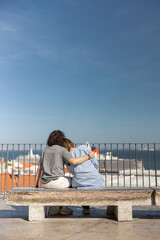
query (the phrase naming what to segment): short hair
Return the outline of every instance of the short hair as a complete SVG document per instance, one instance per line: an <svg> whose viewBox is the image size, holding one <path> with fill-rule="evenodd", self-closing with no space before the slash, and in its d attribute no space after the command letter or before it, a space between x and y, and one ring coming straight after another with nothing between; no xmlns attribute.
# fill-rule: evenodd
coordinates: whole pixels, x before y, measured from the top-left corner
<svg viewBox="0 0 160 240"><path fill-rule="evenodd" d="M58 130L54 130L54 131L50 133L49 138L48 136L47 144L49 147L55 145L60 145L61 147L64 137L65 139L65 135L62 131Z"/></svg>
<svg viewBox="0 0 160 240"><path fill-rule="evenodd" d="M64 138L62 144L63 148L64 146L69 152L71 148L74 148L74 144L70 139L66 138Z"/></svg>

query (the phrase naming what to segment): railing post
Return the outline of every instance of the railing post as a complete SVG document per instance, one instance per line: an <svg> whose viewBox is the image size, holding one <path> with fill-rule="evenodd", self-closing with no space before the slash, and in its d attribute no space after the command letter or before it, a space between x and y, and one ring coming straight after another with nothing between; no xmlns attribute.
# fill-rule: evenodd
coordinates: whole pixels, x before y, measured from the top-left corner
<svg viewBox="0 0 160 240"><path fill-rule="evenodd" d="M5 175L4 188L4 197L8 189L8 143L7 145L7 149L6 156L5 169Z"/></svg>
<svg viewBox="0 0 160 240"><path fill-rule="evenodd" d="M137 144L135 144L135 155L136 169L136 185L138 188L138 177L137 164Z"/></svg>
<svg viewBox="0 0 160 240"><path fill-rule="evenodd" d="M131 145L129 142L129 162L130 176L130 188L131 186L131 154L130 150L132 149L130 149Z"/></svg>
<svg viewBox="0 0 160 240"><path fill-rule="evenodd" d="M36 179L36 168L37 170L36 166L37 162L36 161L36 152L37 148L36 147L36 143L35 145L35 181Z"/></svg>
<svg viewBox="0 0 160 240"><path fill-rule="evenodd" d="M30 154L31 144L29 144L29 188L30 186L30 171L31 163Z"/></svg>
<svg viewBox="0 0 160 240"><path fill-rule="evenodd" d="M107 170L106 157L106 143L105 145L105 187L107 187ZM99 154L100 156L100 153Z"/></svg>
<svg viewBox="0 0 160 240"><path fill-rule="evenodd" d="M149 148L149 144L147 144L148 158L148 168L149 182L149 188L151 186L150 181L150 159Z"/></svg>
<svg viewBox="0 0 160 240"><path fill-rule="evenodd" d="M2 190L3 184L2 186L2 181L3 177L2 179L3 169L3 164L2 166L3 162L1 160L1 193L2 195ZM1 158L3 161L3 144L0 146L2 146L1 149Z"/></svg>
<svg viewBox="0 0 160 240"><path fill-rule="evenodd" d="M156 155L156 144L154 144L154 155L155 169L155 185L158 186L157 183L157 168Z"/></svg>
<svg viewBox="0 0 160 240"><path fill-rule="evenodd" d="M23 150L23 155L24 153L23 160L23 187L25 187L25 145L24 143Z"/></svg>
<svg viewBox="0 0 160 240"><path fill-rule="evenodd" d="M12 177L14 173L14 145L13 143L12 152ZM13 187L13 177L12 179L12 189Z"/></svg>
<svg viewBox="0 0 160 240"><path fill-rule="evenodd" d="M125 186L125 162L124 161L125 157L125 153L124 142L123 144L123 169L124 183L124 188Z"/></svg>
<svg viewBox="0 0 160 240"><path fill-rule="evenodd" d="M98 144L99 157L99 173L100 171L100 144Z"/></svg>
<svg viewBox="0 0 160 240"><path fill-rule="evenodd" d="M18 175L19 173L19 161L20 149L20 144L18 144ZM19 175L18 177L18 188L19 186Z"/></svg>
<svg viewBox="0 0 160 240"><path fill-rule="evenodd" d="M111 151L111 187L113 187L113 177L112 170L113 172L112 159L112 144L110 145Z"/></svg>
<svg viewBox="0 0 160 240"><path fill-rule="evenodd" d="M119 186L119 168L118 157L119 153L118 148L118 143L117 146L117 176L118 188Z"/></svg>

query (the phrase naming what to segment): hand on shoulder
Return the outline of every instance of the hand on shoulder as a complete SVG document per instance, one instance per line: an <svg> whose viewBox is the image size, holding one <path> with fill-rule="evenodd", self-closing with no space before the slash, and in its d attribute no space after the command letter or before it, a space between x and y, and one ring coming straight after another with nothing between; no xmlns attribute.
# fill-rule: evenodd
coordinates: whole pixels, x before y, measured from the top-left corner
<svg viewBox="0 0 160 240"><path fill-rule="evenodd" d="M91 151L90 150L89 154L91 158L94 158L95 156L95 152Z"/></svg>

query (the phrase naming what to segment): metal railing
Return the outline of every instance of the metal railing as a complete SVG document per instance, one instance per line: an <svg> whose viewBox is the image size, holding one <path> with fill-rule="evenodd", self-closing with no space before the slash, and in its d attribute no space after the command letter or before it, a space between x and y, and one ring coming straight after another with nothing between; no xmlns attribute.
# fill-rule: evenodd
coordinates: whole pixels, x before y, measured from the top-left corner
<svg viewBox="0 0 160 240"><path fill-rule="evenodd" d="M97 156L97 159L99 163L99 171L104 178L106 187L143 187L160 186L160 143L91 143L87 146L97 149L99 153ZM5 197L7 192L10 188L17 187L28 187L34 185L36 173L39 162L42 152L46 146L45 144L0 144L0 195ZM66 170L66 175L70 175L69 174ZM77 146L81 144L76 144Z"/></svg>

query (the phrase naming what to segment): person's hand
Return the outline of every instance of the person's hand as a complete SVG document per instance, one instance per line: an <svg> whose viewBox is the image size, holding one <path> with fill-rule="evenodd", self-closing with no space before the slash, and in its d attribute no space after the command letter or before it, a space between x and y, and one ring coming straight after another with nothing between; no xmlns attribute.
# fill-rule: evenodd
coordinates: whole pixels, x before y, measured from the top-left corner
<svg viewBox="0 0 160 240"><path fill-rule="evenodd" d="M90 158L94 158L95 156L95 152L91 151L90 150L89 156L90 154Z"/></svg>

